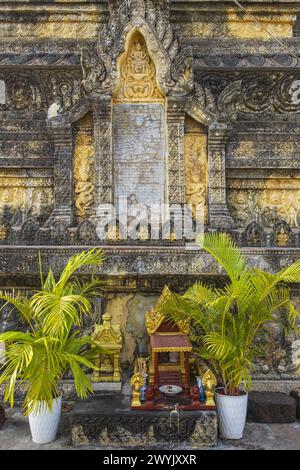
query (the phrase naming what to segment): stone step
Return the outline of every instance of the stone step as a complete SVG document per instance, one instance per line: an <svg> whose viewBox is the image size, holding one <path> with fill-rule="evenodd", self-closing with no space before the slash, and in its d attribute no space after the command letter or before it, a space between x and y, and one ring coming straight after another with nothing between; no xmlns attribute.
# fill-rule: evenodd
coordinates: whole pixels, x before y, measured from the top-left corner
<svg viewBox="0 0 300 470"><path fill-rule="evenodd" d="M261 423L290 423L296 421L296 400L290 396L280 392L265 392L253 391L249 393L248 406L247 421Z"/></svg>
<svg viewBox="0 0 300 470"><path fill-rule="evenodd" d="M296 415L299 420L300 418L300 388L299 388L292 390L290 394L296 401Z"/></svg>
<svg viewBox="0 0 300 470"><path fill-rule="evenodd" d="M145 411L131 410L129 397L111 395L98 396L86 402L77 402L72 412L71 419L71 441L73 446L93 446L135 448L154 447L164 445L172 446L178 442L184 443L191 448L198 448L202 446L215 446L217 442L217 417L215 411L180 411L179 419L170 417L170 411Z"/></svg>

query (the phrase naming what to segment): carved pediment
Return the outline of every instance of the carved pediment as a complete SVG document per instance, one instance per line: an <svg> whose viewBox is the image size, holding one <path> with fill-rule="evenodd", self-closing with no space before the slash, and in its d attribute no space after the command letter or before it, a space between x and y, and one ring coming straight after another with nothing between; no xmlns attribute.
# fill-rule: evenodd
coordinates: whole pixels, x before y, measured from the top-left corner
<svg viewBox="0 0 300 470"><path fill-rule="evenodd" d="M129 34L138 31L145 39L150 56L156 67L158 86L162 93L186 94L193 89L193 60L192 47L181 49L168 17L168 10L166 6L162 9L158 6L154 6L152 0L125 0L118 9L118 2L114 2L116 6L110 5L110 20L108 24L103 26L99 39L93 51L90 47L82 50L81 62L83 73L83 86L86 93L110 93L116 85L118 76L118 59L126 49L126 42ZM155 2L160 4L163 2Z"/></svg>
<svg viewBox="0 0 300 470"><path fill-rule="evenodd" d="M163 94L159 89L156 80L156 67L148 52L147 46L144 37L137 31L131 36L127 50L120 59L119 64L119 76L117 84L113 94L114 98L118 100L135 100L139 101L148 100L160 100L163 98Z"/></svg>

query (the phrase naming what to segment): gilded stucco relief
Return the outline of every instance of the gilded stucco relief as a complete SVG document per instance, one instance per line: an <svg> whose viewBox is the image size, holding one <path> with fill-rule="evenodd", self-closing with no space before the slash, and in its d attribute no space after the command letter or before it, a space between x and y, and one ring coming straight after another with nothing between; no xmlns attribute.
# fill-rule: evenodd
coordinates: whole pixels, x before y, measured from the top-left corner
<svg viewBox="0 0 300 470"><path fill-rule="evenodd" d="M115 100L145 101L154 100L160 100L164 98L156 82L156 67L148 52L146 42L142 35L138 32L134 32L129 41L127 52L119 59L119 76L117 84L113 93Z"/></svg>
<svg viewBox="0 0 300 470"><path fill-rule="evenodd" d="M264 15L255 13L248 8L249 13L259 18L259 25L251 17L244 14L238 14L230 10L226 15L214 12L214 22L209 15L195 15L191 22L181 22L181 34L185 37L195 37L199 38L206 37L234 37L244 39L269 39L271 35L280 38L288 38L292 37L295 18L293 14L269 14Z"/></svg>
<svg viewBox="0 0 300 470"><path fill-rule="evenodd" d="M75 207L75 213L79 220L89 217L93 208L94 198L94 149L93 126L93 121L90 115L87 115L78 122L76 128L75 145L73 159L74 183Z"/></svg>
<svg viewBox="0 0 300 470"><path fill-rule="evenodd" d="M293 30L293 26L295 19L294 15L290 14L286 14L276 15L272 14L268 15L258 15L259 21L256 22L254 19L247 15L241 18L240 14L230 12L228 15L228 20L227 24L228 30L228 35L245 39L269 39L271 35L280 38L288 38L292 37Z"/></svg>
<svg viewBox="0 0 300 470"><path fill-rule="evenodd" d="M49 177L34 177L18 176L13 172L9 170L2 170L0 173L0 239L5 240L8 235L10 225L21 225L24 220L30 218L42 223L47 219L51 212L53 207L53 180Z"/></svg>
<svg viewBox="0 0 300 470"><path fill-rule="evenodd" d="M184 151L185 173L185 183L186 201L193 206L193 216L196 217L196 206L203 207L205 219L207 222L207 186L208 182L207 173L207 136L192 120L188 119L187 120L186 132L184 138ZM203 213L200 211L199 216Z"/></svg>
<svg viewBox="0 0 300 470"><path fill-rule="evenodd" d="M300 198L299 179L286 179L275 178L273 179L241 181L233 180L229 180L229 186L228 201L234 217L240 226L246 225L253 220L257 220L265 227L272 227L279 219L283 219L292 228L300 228Z"/></svg>
<svg viewBox="0 0 300 470"><path fill-rule="evenodd" d="M27 11L20 12L22 19L20 22L20 16L13 16L12 20L7 22L7 17L2 17L0 21L0 37L5 38L22 38L26 39L33 38L71 39L74 40L90 38L96 38L99 30L99 23L101 23L101 13L96 11L90 6L86 5L82 7L77 4L77 11L72 13L69 7L65 8L61 7L57 10L57 5L48 4L48 8L38 10L30 5L34 2L27 2ZM16 11L15 5L9 13L9 5L7 9L7 14L15 15Z"/></svg>

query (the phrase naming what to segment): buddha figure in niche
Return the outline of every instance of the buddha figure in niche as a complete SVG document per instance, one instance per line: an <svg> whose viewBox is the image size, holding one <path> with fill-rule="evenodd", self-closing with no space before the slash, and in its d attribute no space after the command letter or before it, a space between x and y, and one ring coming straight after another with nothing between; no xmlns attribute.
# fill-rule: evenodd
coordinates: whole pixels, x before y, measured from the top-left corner
<svg viewBox="0 0 300 470"><path fill-rule="evenodd" d="M161 98L162 96L156 84L156 68L148 52L145 40L141 34L136 31L130 38L127 51L121 60L119 82L114 96L118 98L135 99L140 99Z"/></svg>
<svg viewBox="0 0 300 470"><path fill-rule="evenodd" d="M152 94L153 90L153 80L155 76L155 69L154 64L150 62L150 58L146 50L145 44L142 43L142 37L137 36L133 41L131 50L129 53L128 60L123 71L127 78L126 90L129 96L142 96L146 97Z"/></svg>

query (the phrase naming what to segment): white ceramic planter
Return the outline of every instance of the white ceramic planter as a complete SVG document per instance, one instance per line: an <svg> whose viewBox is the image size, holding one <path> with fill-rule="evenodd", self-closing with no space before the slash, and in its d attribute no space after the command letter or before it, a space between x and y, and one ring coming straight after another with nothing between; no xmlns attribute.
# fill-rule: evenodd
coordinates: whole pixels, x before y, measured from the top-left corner
<svg viewBox="0 0 300 470"><path fill-rule="evenodd" d="M243 434L246 420L248 397L248 393L238 396L234 396L224 395L218 392L216 388L215 395L215 399L217 410L218 418L219 430L221 437L228 439L239 439L243 437Z"/></svg>
<svg viewBox="0 0 300 470"><path fill-rule="evenodd" d="M41 410L37 413L29 413L29 423L33 442L40 444L48 443L55 440L59 424L61 414L61 410L62 398L60 397L53 400L53 406L51 412L45 404L42 404Z"/></svg>

